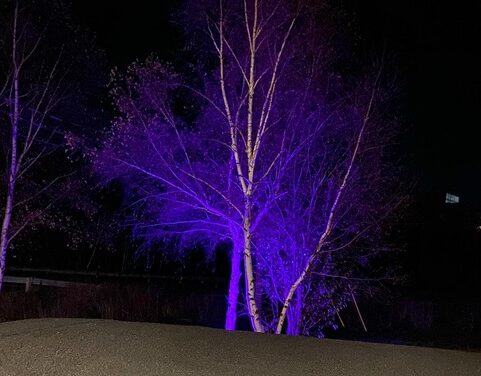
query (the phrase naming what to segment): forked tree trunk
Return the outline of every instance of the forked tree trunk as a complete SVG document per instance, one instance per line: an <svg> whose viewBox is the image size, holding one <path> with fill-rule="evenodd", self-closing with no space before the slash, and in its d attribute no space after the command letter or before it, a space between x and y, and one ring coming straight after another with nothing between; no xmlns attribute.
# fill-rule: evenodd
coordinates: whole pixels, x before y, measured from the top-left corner
<svg viewBox="0 0 481 376"><path fill-rule="evenodd" d="M329 213L328 219L324 230L319 240L315 249L311 255L300 275L291 286L285 299L278 321L276 330L276 334L281 334L287 312L293 300L297 290L298 290L305 279L309 274L321 249L331 233L333 226L334 217L336 214L339 202L350 177L353 167L358 155L365 129L370 117L372 108L376 93L377 87L382 70L380 69L377 76L372 90L370 98L362 123L361 127L357 136L355 145L342 181L338 189Z"/></svg>
<svg viewBox="0 0 481 376"><path fill-rule="evenodd" d="M256 199L257 174L259 174L258 157L265 148L264 144L266 134L270 128L269 119L271 115L272 106L278 80L278 71L287 40L298 16L294 15L279 47L275 50L270 73L268 69L263 73L258 73L259 48L265 36L262 28L266 26L261 19L262 13L259 0L254 0L250 11L246 2L244 2L244 18L248 47L248 62L246 68L241 65L234 51L228 42L224 33L224 22L223 1L220 2L218 31L220 40L216 41L212 35L213 41L219 57L219 81L225 117L229 126L230 138L230 148L235 164L235 168L244 200L244 210L242 214L244 276L245 282L245 296L253 331L258 332L264 332L256 299L256 289L254 277L254 265L252 251L252 221L257 219L253 217L253 203ZM238 62L241 73L239 77L245 82L247 91L246 96L242 95L240 108L237 101L232 99L226 83L226 60L228 55L233 55L234 60ZM265 91L256 90L263 76L267 73ZM239 119L240 110L246 110L245 124ZM269 175L270 167L264 174ZM275 163L277 156L271 163Z"/></svg>

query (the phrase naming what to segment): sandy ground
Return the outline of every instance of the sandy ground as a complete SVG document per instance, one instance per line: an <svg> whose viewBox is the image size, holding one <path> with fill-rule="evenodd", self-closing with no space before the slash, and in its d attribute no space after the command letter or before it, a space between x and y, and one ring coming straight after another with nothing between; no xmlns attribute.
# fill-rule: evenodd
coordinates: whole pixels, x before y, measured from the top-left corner
<svg viewBox="0 0 481 376"><path fill-rule="evenodd" d="M395 375L470 376L481 375L481 354L425 348L306 338L255 334L244 332L232 333L214 329L156 324L74 319L42 319L0 323L0 375L96 376L111 375L119 376L126 375L148 376L153 375L289 375L362 376Z"/></svg>

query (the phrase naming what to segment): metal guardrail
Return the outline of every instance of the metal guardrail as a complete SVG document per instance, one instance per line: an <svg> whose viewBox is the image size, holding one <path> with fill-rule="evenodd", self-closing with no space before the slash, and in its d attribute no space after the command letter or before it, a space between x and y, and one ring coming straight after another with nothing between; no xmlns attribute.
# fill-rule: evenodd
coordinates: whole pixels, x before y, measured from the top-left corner
<svg viewBox="0 0 481 376"><path fill-rule="evenodd" d="M27 274L23 276L7 275L4 278L4 283L25 285L25 291L30 291L33 285L63 288L70 287L75 287L91 285L97 283L98 279L103 278L125 279L162 280L180 282L184 281L195 282L224 282L227 280L223 278L182 277L145 274L125 274L119 273L97 272L73 271L49 269L25 268L18 268L12 267L7 269L7 273L12 273ZM74 277L87 277L92 278L93 282L81 282L65 280L50 279L44 277L50 275L54 276ZM35 277L32 275L42 275L42 277Z"/></svg>
<svg viewBox="0 0 481 376"><path fill-rule="evenodd" d="M54 280L42 278L26 277L9 276L5 276L3 280L4 283L13 284L18 284L25 285L25 290L26 292L30 291L33 285L37 285L44 286L64 288L68 287L79 286L83 286L90 285L87 283L75 282Z"/></svg>
<svg viewBox="0 0 481 376"><path fill-rule="evenodd" d="M78 271L35 268L23 268L9 267L6 272L32 274L53 275L51 274L78 277L106 278L133 279L149 279L160 280L183 281L206 281L225 282L226 278L210 277L199 277L187 276L183 277L136 273L137 274L123 273L99 272Z"/></svg>

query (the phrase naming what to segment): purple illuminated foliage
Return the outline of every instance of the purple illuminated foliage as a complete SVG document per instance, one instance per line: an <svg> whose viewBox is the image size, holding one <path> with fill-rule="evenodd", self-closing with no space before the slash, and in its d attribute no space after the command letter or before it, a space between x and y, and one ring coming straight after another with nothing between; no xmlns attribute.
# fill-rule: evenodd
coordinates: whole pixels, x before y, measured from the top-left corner
<svg viewBox="0 0 481 376"><path fill-rule="evenodd" d="M321 97L311 95L295 110L296 116L289 118L290 133L293 141L286 146L283 161L275 174L280 185L279 191L283 193L275 201L259 230L256 255L258 260L260 288L269 302L265 326L275 331L280 309L290 289L307 264L328 224L329 215L352 156L352 147L362 122L363 99L369 98L369 85L364 92L356 92L356 103L346 101L340 106L331 107L325 98L320 102L311 99ZM335 218L329 238L322 246L308 277L303 282L298 289L287 313L287 333L292 335L303 334L322 335L322 326L332 325L337 313L344 308L351 290L359 286L358 277L365 276L372 258L377 256L381 242L380 233L383 222L394 206L388 202L394 197L386 189L388 181L384 176L381 158L384 154L383 147L390 133L386 128L379 134L384 125L373 120L374 132L365 136L362 151L349 177L349 184L345 189L337 205ZM331 114L322 113L331 108Z"/></svg>
<svg viewBox="0 0 481 376"><path fill-rule="evenodd" d="M208 110L194 122L187 124L173 111L173 99L184 86L179 76L152 57L144 63L133 63L125 75L116 73L113 78L112 91L119 115L101 151L96 155L97 169L108 177L122 180L128 188L136 209L132 222L135 234L145 240L147 247L154 242L173 241L175 250L182 252L199 243L203 244L207 251L212 251L217 243L224 240L241 238L239 226L240 218L235 208L241 199L232 169L232 161L228 149L223 144L222 136L226 137L226 131L217 118L207 122ZM234 266L232 277L238 280L232 287L237 302L237 288L240 276L240 252L233 252Z"/></svg>
<svg viewBox="0 0 481 376"><path fill-rule="evenodd" d="M229 7L201 3L207 13L207 32L217 65L212 71L199 59L195 85L154 58L132 64L125 73L113 72L112 95L119 114L101 149L95 156L97 171L108 178L122 180L129 191L129 200L135 209L132 219L135 234L145 240L147 247L154 242L174 241L177 253L202 242L207 252L226 239L232 241L230 278L226 329L235 329L242 263L244 267L245 300L254 330L279 332L283 329L281 307L287 312L287 334L320 334L319 328L333 324L334 315L346 306L346 292L359 286L357 277L369 268L370 260L377 252L384 218L393 207L384 147L393 134L388 128L393 125L379 111L389 97L381 86L380 74L364 75L358 66L344 76L335 66L349 66L349 55L334 26L337 16L327 7L301 2L299 9L287 3L250 1ZM197 48L204 51L202 41Z"/></svg>
<svg viewBox="0 0 481 376"><path fill-rule="evenodd" d="M137 204L140 209L134 223L136 234L153 241L173 236L187 248L199 239L208 241L211 233L214 240L228 235L229 211L217 197L216 190L222 190L226 180L225 160L229 158L226 152L222 154L221 147L210 142L204 133L200 131L198 124L182 124L172 110L172 99L177 89L182 87L178 76L153 58L149 58L145 63L134 63L125 75L116 73L113 78L112 91L119 114L103 148L96 156L97 168L107 176L121 180L125 183L131 198L139 200ZM205 184L212 185L212 189L206 191ZM202 175L202 182L196 177Z"/></svg>

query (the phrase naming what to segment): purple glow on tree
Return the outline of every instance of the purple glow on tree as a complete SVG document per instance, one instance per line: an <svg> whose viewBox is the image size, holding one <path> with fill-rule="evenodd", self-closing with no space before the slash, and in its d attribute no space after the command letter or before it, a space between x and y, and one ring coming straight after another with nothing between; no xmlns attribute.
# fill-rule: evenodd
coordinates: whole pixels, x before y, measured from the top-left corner
<svg viewBox="0 0 481 376"><path fill-rule="evenodd" d="M253 0L241 4L217 5L209 11L207 27L217 65L214 71L198 72L200 85L189 84L169 67L150 57L145 63L133 63L125 74L114 72L112 87L114 102L119 114L102 148L95 155L97 171L108 178L121 179L129 190L130 200L135 208L132 224L136 234L148 243L175 239L177 252L201 242L208 251L225 238L231 241L231 270L225 328L235 330L242 264L244 269L246 307L254 330L281 333L286 317L288 334L308 333L317 324L313 318L317 315L327 322L344 304L343 297L333 297L343 289L330 280L354 282L359 265L370 257L383 218L390 209L384 158L386 141L393 132L387 132L378 106L386 97L380 86L380 74L362 82L359 73L344 77L331 67L343 60L343 49L331 43L333 18L328 7L299 2L299 8L288 2L260 2ZM180 100L181 108L191 101L199 105L193 116L184 116L178 110Z"/></svg>
<svg viewBox="0 0 481 376"><path fill-rule="evenodd" d="M323 326L313 317L321 317L324 325L332 324L335 317L346 304L346 296L369 268L369 260L377 255L379 248L380 227L384 218L392 211L393 205L388 202L395 197L388 188L388 174L383 170L382 159L385 154L384 146L393 134L378 120L373 118L368 128L364 120L365 110L372 116L377 112L370 103L374 91L378 96L378 101L382 102L382 90L377 86L366 85L373 80L367 80L365 86L351 93L356 102L347 100L333 108L319 96L308 95L312 102L304 102L289 120L293 142L286 145L284 159L275 175L280 183L280 191L286 192L278 198L266 217L261 228L257 248L263 251L256 253L260 269L260 287L269 304L266 326L278 332L279 309L285 302L294 284L303 273L307 265L311 264L309 272L298 286L286 312L287 322L287 335L310 334L312 329L316 329L316 334L321 335L318 329ZM361 135L364 137L356 155L355 150ZM329 108L333 109L329 114L323 113ZM303 111L307 103L308 111Z"/></svg>
<svg viewBox="0 0 481 376"><path fill-rule="evenodd" d="M241 257L237 242L242 238L240 205L241 201L235 176L232 170L232 159L220 136L227 134L217 120L206 121L204 116L209 116L208 111L194 124L185 124L172 110L172 99L183 87L181 80L174 72L154 59L149 59L144 63L134 63L125 75L115 74L112 92L120 113L104 146L96 156L97 170L108 177L122 179L129 188L130 194L139 209L133 223L136 235L149 242L175 240L179 250L186 249L199 242L203 243L207 250L212 250L218 242L228 239L232 241L231 283L229 289L230 301L225 328L234 329L235 325Z"/></svg>

